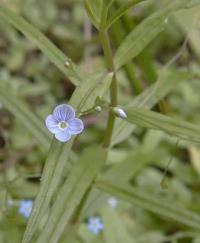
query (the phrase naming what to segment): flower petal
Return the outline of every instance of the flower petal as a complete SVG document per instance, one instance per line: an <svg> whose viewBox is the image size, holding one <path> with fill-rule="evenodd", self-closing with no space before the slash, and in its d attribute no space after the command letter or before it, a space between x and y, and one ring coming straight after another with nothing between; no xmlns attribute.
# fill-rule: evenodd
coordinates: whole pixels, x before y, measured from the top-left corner
<svg viewBox="0 0 200 243"><path fill-rule="evenodd" d="M48 115L45 121L46 126L50 132L54 134L58 132L59 130L57 121L56 121L52 115Z"/></svg>
<svg viewBox="0 0 200 243"><path fill-rule="evenodd" d="M101 230L104 228L103 222L102 224L101 221L98 225L98 229Z"/></svg>
<svg viewBox="0 0 200 243"><path fill-rule="evenodd" d="M64 131L60 131L55 134L56 139L62 142L67 142L69 139L70 141L71 135L68 130L66 131L65 129Z"/></svg>
<svg viewBox="0 0 200 243"><path fill-rule="evenodd" d="M73 119L75 116L75 111L71 106L66 104L64 104L56 106L53 112L53 115L55 119L59 122L64 121L68 121L69 119Z"/></svg>
<svg viewBox="0 0 200 243"><path fill-rule="evenodd" d="M82 132L84 128L84 124L83 124L82 120L81 120L77 118L73 118L75 119L70 119L68 122L69 127L68 127L70 134L74 135L78 134Z"/></svg>

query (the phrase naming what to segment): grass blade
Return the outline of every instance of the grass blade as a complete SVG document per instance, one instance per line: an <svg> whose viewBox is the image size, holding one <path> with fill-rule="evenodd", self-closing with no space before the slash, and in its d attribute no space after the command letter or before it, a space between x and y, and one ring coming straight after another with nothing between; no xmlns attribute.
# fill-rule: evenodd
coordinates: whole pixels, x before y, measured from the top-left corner
<svg viewBox="0 0 200 243"><path fill-rule="evenodd" d="M17 120L18 118L24 126L39 142L41 146L42 151L45 152L48 150L51 136L45 128L45 127L41 119L38 117L32 112L29 109L24 102L17 97L11 92L10 92L8 88L1 86L0 91L0 100L9 111L16 116Z"/></svg>
<svg viewBox="0 0 200 243"><path fill-rule="evenodd" d="M76 85L80 83L81 79L78 73L78 70L75 64L61 51L43 34L36 28L25 20L23 17L18 16L18 15L1 4L0 9L0 18L5 21L12 25L17 29L20 31L38 47L59 69L61 71ZM67 68L65 65L66 61L69 64Z"/></svg>
<svg viewBox="0 0 200 243"><path fill-rule="evenodd" d="M123 5L117 10L115 12L113 15L114 16L111 16L107 23L105 27L106 28L108 29L109 28L124 14L125 14L125 12L139 2L141 2L141 0L132 0L128 2ZM146 1L148 0L144 0L142 1Z"/></svg>
<svg viewBox="0 0 200 243"><path fill-rule="evenodd" d="M200 230L200 215L197 214L188 210L181 208L173 204L167 203L163 200L160 198L156 198L155 196L151 196L150 194L142 192L139 189L135 188L125 188L118 186L113 185L115 184L108 183L104 181L100 181L96 184L99 189L100 189L115 196L133 204L134 205L140 208L147 210L156 214L162 217L170 219L178 222L192 228Z"/></svg>
<svg viewBox="0 0 200 243"><path fill-rule="evenodd" d="M105 74L99 73L91 75L88 79L77 87L75 92L74 92L70 101L70 105L71 103L74 108L75 106L79 113L79 111L87 110L93 107L95 103L96 98L99 96L103 96L109 89L109 87L111 83L113 75L113 72Z"/></svg>
<svg viewBox="0 0 200 243"><path fill-rule="evenodd" d="M190 1L191 5L189 4L187 0L175 0L172 2L173 1L168 1L164 7L163 8L163 9L153 14L149 17L142 21L142 23L138 25L135 29L131 31L131 33L127 36L118 49L115 55L114 60L115 65L116 69L118 69L135 57L153 40L156 36L164 30L166 26L165 19L169 17L174 11L190 7L192 5L193 6L196 4L200 4L195 1Z"/></svg>
<svg viewBox="0 0 200 243"><path fill-rule="evenodd" d="M168 133L171 135L179 137L179 138L194 142L200 143L200 127L196 125L194 125L188 122L182 121L182 120L169 117L156 112L150 111L146 109L131 107L124 109L127 115L127 121L131 123L133 123L146 128L160 130Z"/></svg>
<svg viewBox="0 0 200 243"><path fill-rule="evenodd" d="M104 29L107 24L107 22L109 10L113 2L113 0L103 0L102 3L101 17L100 24L100 28L103 29Z"/></svg>
<svg viewBox="0 0 200 243"><path fill-rule="evenodd" d="M62 148L62 144L60 143L54 138L52 141L52 144L49 151L49 154L45 163L42 176L41 178L41 182L38 194L37 195L31 215L28 222L24 236L22 242L30 242L31 239L34 233L33 228L35 228L35 224L37 220L38 215L40 212L42 205L42 203L46 196L49 186L49 184L53 175L55 167L56 167L56 163L60 154Z"/></svg>
<svg viewBox="0 0 200 243"><path fill-rule="evenodd" d="M40 186L45 188L41 189L42 192L37 195L35 204L36 210L32 214L28 222L26 230L24 236L23 243L28 243L33 236L38 222L42 219L46 212L48 208L52 198L60 183L63 178L63 172L65 167L67 166L71 148L73 143L73 140L64 145L57 141L57 145L55 145L59 147L59 155L54 162L55 166L50 167L52 177L48 181L48 187L42 185ZM90 76L86 82L82 83L78 86L74 92L72 97L69 103L78 110L91 108L93 106L97 96L102 95L105 93L109 86L112 78L112 74L106 74L99 73ZM51 158L48 155L47 162ZM45 173L43 176L46 177Z"/></svg>
<svg viewBox="0 0 200 243"><path fill-rule="evenodd" d="M157 83L153 85L135 98L134 100L127 105L127 107L133 106L145 108L149 109L151 108L161 100L173 89L175 85L177 85L181 82L191 79L193 76L192 74L184 71L170 71L166 69L162 70L159 76ZM128 138L133 131L135 127L131 124L129 124L121 119L122 120L120 120L116 122L114 132L112 138L112 145L119 143Z"/></svg>
<svg viewBox="0 0 200 243"><path fill-rule="evenodd" d="M45 215L46 211L49 207L50 202L62 178L64 166L68 160L69 156L69 152L72 146L73 140L66 144L61 143L54 138L53 140L53 144L50 149L48 156L46 160L45 165L41 179L40 189L35 200L33 209L26 228L23 238L23 243L27 243L30 242L35 232L37 225L43 217Z"/></svg>
<svg viewBox="0 0 200 243"><path fill-rule="evenodd" d="M100 23L99 19L95 14L94 10L90 4L89 0L84 0L84 5L88 15L89 16L92 23L98 30L99 26L99 21Z"/></svg>
<svg viewBox="0 0 200 243"><path fill-rule="evenodd" d="M103 148L97 147L92 147L85 151L82 157L72 170L69 177L59 191L57 198L53 206L49 217L44 229L41 233L36 243L57 243L62 233L79 204L79 203L89 187L99 171L102 167L105 162L107 153Z"/></svg>

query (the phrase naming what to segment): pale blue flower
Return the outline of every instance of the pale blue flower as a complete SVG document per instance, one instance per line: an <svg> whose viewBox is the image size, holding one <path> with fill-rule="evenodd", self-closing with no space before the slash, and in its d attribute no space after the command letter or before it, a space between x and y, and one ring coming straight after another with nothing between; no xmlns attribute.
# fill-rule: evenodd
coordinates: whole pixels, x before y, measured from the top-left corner
<svg viewBox="0 0 200 243"><path fill-rule="evenodd" d="M45 121L46 125L49 131L55 135L56 139L62 142L66 142L70 139L72 135L76 135L82 132L84 128L84 126L82 120L75 118L75 110L69 105L65 104L61 104L61 105L56 106L52 114L48 115Z"/></svg>
<svg viewBox="0 0 200 243"><path fill-rule="evenodd" d="M118 204L118 200L114 197L110 197L109 199L108 197L108 204L111 206L109 207L116 208Z"/></svg>
<svg viewBox="0 0 200 243"><path fill-rule="evenodd" d="M25 218L29 218L30 215L32 210L33 205L33 201L31 200L23 199L25 200L21 200L20 203L19 209L19 213L25 217Z"/></svg>
<svg viewBox="0 0 200 243"><path fill-rule="evenodd" d="M100 230L101 232L104 226L100 218L98 217L90 217L88 221L88 222L87 226L89 231L92 233L96 234L96 235L100 233Z"/></svg>

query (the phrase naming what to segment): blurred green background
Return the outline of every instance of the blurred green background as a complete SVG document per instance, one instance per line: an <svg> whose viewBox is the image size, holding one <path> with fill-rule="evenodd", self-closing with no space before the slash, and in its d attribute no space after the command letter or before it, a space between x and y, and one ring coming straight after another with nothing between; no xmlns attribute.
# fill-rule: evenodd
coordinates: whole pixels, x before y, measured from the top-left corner
<svg viewBox="0 0 200 243"><path fill-rule="evenodd" d="M185 141L159 131L145 129L137 127L133 134L119 138L119 143L111 149L107 163L107 170L111 169L111 174L106 174L109 179L114 169L116 180L127 181L140 191L144 191L153 197L161 197L169 206L175 203L181 208L186 208L200 214L200 149L198 144ZM117 73L119 84L119 105L125 105L152 84L159 80L161 70L167 66L169 72L173 74L180 70L191 72L193 77L177 84L174 79L174 86L168 96L158 104L154 106L153 110L200 125L200 84L199 80L200 72L200 6L191 9L176 12L173 16L166 20L166 27L134 60L129 62ZM31 134L20 120L2 103L0 97L0 243L20 243L27 221L19 212L20 201L24 199L34 199L38 189L42 170L46 155L46 151ZM6 22L0 19L0 90L2 86L8 97L12 97L14 103L23 102L30 111L44 120L56 104L67 102L75 89L74 85L64 76L34 44ZM4 4L13 11L22 16L36 27L70 58L81 67L82 72L87 75L104 69L104 61L103 54L97 31L92 25L87 15L81 0L0 0L0 4ZM78 230L76 242L108 242L156 243L163 242L199 243L200 239L198 232L194 232L181 224L144 209L119 200L116 209L105 209L109 196L105 195L97 201L98 207L87 211ZM162 7L162 1L149 1L137 5L120 18L110 29L109 34L114 52L130 31L148 16ZM71 165L77 161L83 148L97 142L101 142L106 123L106 111L99 114L89 114L83 118L87 131L74 143L74 151L70 158ZM117 235L118 241L114 237L100 235L96 236L89 232L86 225L86 218L95 214L102 214L106 230ZM112 7L112 11L116 10L125 1L121 0L115 0ZM120 230L127 236L128 240L120 237ZM68 242L65 234L61 242ZM170 160L170 167L166 167Z"/></svg>

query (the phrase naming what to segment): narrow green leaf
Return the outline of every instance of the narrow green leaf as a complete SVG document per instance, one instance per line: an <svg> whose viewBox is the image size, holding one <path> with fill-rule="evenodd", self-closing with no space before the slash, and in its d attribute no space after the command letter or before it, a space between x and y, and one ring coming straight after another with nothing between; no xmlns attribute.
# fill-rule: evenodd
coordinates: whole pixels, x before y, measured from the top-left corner
<svg viewBox="0 0 200 243"><path fill-rule="evenodd" d="M122 15L126 13L126 11L130 9L132 7L139 2L140 2L142 1L140 0L132 0L128 1L129 2L123 4L120 8L116 10L114 14L111 16L107 22L106 26L104 27L107 29L111 27ZM144 2L148 0L144 0L142 2L144 1Z"/></svg>
<svg viewBox="0 0 200 243"><path fill-rule="evenodd" d="M52 198L58 187L63 178L64 167L69 166L68 160L70 153L71 148L73 143L73 139L71 141L64 145L57 141L55 145L59 147L59 156L55 158L55 164L54 168L51 164L51 168L48 168L49 172L51 175L48 180L47 186L41 184L41 192L37 195L35 204L34 204L36 208L33 212L28 222L26 230L24 236L23 243L28 243L33 236L38 222L40 222L46 212L48 208ZM94 104L96 97L105 93L109 86L112 78L113 73L105 74L99 73L91 76L83 83L78 86L74 92L72 97L69 102L72 106L78 110L91 108ZM48 174L44 174L42 177L48 176ZM50 165L48 162L50 154L47 159L47 163Z"/></svg>
<svg viewBox="0 0 200 243"><path fill-rule="evenodd" d="M1 4L0 7L0 18L5 21L12 25L21 32L35 44L36 44L39 49L60 69L75 85L81 83L81 79L76 66L69 58L64 55L62 51L61 51L43 34L36 28L25 20L25 19L19 16L18 15ZM66 66L65 63L69 63Z"/></svg>
<svg viewBox="0 0 200 243"><path fill-rule="evenodd" d="M74 107L79 111L87 110L93 107L96 99L98 96L102 96L106 93L105 92L109 90L109 87L111 83L113 75L113 73L104 74L100 73L96 73L98 74L94 74L91 76L77 87L71 98L70 103Z"/></svg>
<svg viewBox="0 0 200 243"><path fill-rule="evenodd" d="M49 154L45 163L45 166L43 170L43 174L41 180L39 191L37 195L31 215L29 219L25 233L22 242L30 242L33 232L33 227L35 227L36 220L41 209L43 200L46 196L49 186L49 184L53 175L57 160L60 154L62 148L62 144L60 143L54 138L52 141L51 148L50 146Z"/></svg>
<svg viewBox="0 0 200 243"><path fill-rule="evenodd" d="M25 103L17 97L15 95L8 87L1 85L0 90L0 99L1 101L4 105L16 118L20 120L20 121L29 132L38 140L41 145L41 147L42 151L46 152L48 150L51 136L45 127L42 121L35 113L31 112L31 111Z"/></svg>
<svg viewBox="0 0 200 243"><path fill-rule="evenodd" d="M108 13L111 6L113 2L113 0L103 0L102 3L101 15L100 26L101 29L104 29L107 24Z"/></svg>
<svg viewBox="0 0 200 243"><path fill-rule="evenodd" d="M153 40L159 33L163 31L166 25L165 20L169 14L167 10L164 12L154 14L146 19L131 32L125 39L117 50L117 51L114 58L115 67L118 69L129 61L135 57Z"/></svg>
<svg viewBox="0 0 200 243"><path fill-rule="evenodd" d="M165 69L163 69L160 74L156 83L139 95L131 102L125 107L128 107L133 106L145 108L149 109L151 108L161 100L173 89L175 85L177 85L181 82L192 78L193 76L192 74L184 71L172 71ZM116 122L114 132L112 138L112 145L119 143L128 138L133 131L135 127L133 125L129 124L121 119Z"/></svg>
<svg viewBox="0 0 200 243"><path fill-rule="evenodd" d="M90 1L88 0L84 0L84 5L88 15L93 25L98 29L99 25L99 20L95 14L93 9L92 8L90 4Z"/></svg>
<svg viewBox="0 0 200 243"><path fill-rule="evenodd" d="M45 165L41 179L40 189L35 200L33 209L26 228L23 238L23 243L27 243L31 241L38 223L42 220L48 208L55 191L57 190L59 184L62 179L63 172L64 168L67 164L69 158L70 152L73 142L72 140L66 144L61 143L54 138L48 156L46 160Z"/></svg>
<svg viewBox="0 0 200 243"><path fill-rule="evenodd" d="M118 215L116 211L112 208L107 207L102 210L101 210L104 226L103 234L104 234L105 243L132 243L136 242L129 234L122 220Z"/></svg>
<svg viewBox="0 0 200 243"><path fill-rule="evenodd" d="M124 188L121 186L115 186L115 184L108 183L105 181L100 181L96 183L96 185L99 189L104 191L133 204L133 205L143 209L147 210L165 218L171 219L187 226L200 230L200 215L191 211L181 208L177 206L173 203L173 205L170 203L166 203L162 198L150 195L149 193L145 193L140 190L136 188L127 188L129 187Z"/></svg>
<svg viewBox="0 0 200 243"><path fill-rule="evenodd" d="M100 22L102 7L102 0L84 0L84 5L90 19L94 26L95 26L98 30L100 26Z"/></svg>
<svg viewBox="0 0 200 243"><path fill-rule="evenodd" d="M119 185L123 183L127 183L131 178L146 165L152 163L152 161L160 161L158 160L162 158L162 153L160 153L154 149L152 150L145 150L144 150L143 146L142 149L138 149L128 154L126 158L121 162L114 165L107 171L100 176L99 179L108 180Z"/></svg>
<svg viewBox="0 0 200 243"><path fill-rule="evenodd" d="M79 162L75 166L72 170L68 178L63 185L59 191L55 202L52 208L48 219L44 229L41 233L36 243L57 243L61 235L69 222L70 219L74 213L84 195L99 171L102 167L105 162L107 153L103 148L97 147L91 147L85 151Z"/></svg>
<svg viewBox="0 0 200 243"><path fill-rule="evenodd" d="M174 0L173 2L169 0L163 8L163 9L153 14L149 17L142 21L142 23L140 24L127 36L118 49L115 55L114 60L115 65L116 69L118 69L132 59L138 55L155 37L165 29L166 25L165 21L174 11L182 9L189 7L188 0ZM195 1L189 1L193 7L196 4L200 4Z"/></svg>
<svg viewBox="0 0 200 243"><path fill-rule="evenodd" d="M163 115L159 113L140 108L132 107L127 107L129 108L124 108L125 113L126 111L127 117L127 121L131 123L135 124L139 126L151 129L155 129L163 131L169 133L170 135L179 137L179 138L194 142L196 142L200 143L200 127L196 125L184 121Z"/></svg>

